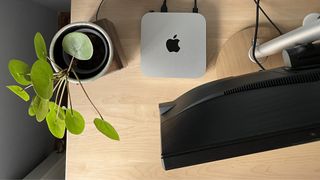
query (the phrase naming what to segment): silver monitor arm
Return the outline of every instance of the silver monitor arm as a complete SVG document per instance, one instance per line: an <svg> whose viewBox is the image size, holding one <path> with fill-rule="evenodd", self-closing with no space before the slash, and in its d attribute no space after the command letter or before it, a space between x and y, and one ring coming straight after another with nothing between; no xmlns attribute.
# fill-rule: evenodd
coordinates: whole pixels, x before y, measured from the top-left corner
<svg viewBox="0 0 320 180"><path fill-rule="evenodd" d="M292 48L298 45L311 43L320 39L320 14L318 13L311 13L304 18L303 22L303 26L289 32L269 41L257 46L255 51L255 55L257 59L266 57L280 52L285 49ZM253 54L252 47L251 47L248 54L250 59L254 62L253 58ZM290 66L291 63L285 61L291 61L284 57L285 65Z"/></svg>

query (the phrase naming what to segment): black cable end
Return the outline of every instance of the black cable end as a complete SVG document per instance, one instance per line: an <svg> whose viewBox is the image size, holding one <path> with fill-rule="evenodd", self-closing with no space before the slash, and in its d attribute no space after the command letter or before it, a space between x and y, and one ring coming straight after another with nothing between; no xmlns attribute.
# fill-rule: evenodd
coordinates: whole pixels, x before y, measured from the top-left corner
<svg viewBox="0 0 320 180"><path fill-rule="evenodd" d="M193 13L198 13L198 8L193 8Z"/></svg>
<svg viewBox="0 0 320 180"><path fill-rule="evenodd" d="M194 4L193 13L198 13L198 11L197 0L194 0Z"/></svg>
<svg viewBox="0 0 320 180"><path fill-rule="evenodd" d="M161 8L161 12L168 12L168 10L167 6L162 6Z"/></svg>
<svg viewBox="0 0 320 180"><path fill-rule="evenodd" d="M166 0L164 0L162 5L161 8L161 12L168 12L168 8L166 2Z"/></svg>

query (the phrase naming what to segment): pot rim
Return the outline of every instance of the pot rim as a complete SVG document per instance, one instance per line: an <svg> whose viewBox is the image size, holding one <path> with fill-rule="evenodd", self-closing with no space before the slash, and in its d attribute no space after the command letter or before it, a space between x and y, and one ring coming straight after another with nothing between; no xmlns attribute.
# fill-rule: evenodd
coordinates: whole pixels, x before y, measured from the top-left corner
<svg viewBox="0 0 320 180"><path fill-rule="evenodd" d="M113 60L113 47L111 39L104 29L94 23L88 22L82 21L84 22L75 22L67 25L60 29L54 36L51 42L49 52L49 56L51 60L55 61L54 58L54 47L57 40L63 32L64 32L70 28L76 27L79 26L85 26L90 27L100 32L104 37L106 39L109 46L109 56L107 61L108 61L104 68L96 75L90 78L84 79L80 79L82 83L92 82L93 81L101 77L106 74L107 71L111 65ZM59 72L59 70L57 66L52 62L50 61L51 64L55 72ZM77 79L75 79L71 77L69 77L68 80L69 82L74 83L78 83Z"/></svg>

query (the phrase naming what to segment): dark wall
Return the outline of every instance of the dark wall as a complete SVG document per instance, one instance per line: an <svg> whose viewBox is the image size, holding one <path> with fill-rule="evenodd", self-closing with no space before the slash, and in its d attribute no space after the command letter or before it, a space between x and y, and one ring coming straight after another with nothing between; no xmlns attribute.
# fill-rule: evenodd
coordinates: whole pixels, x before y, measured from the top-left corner
<svg viewBox="0 0 320 180"><path fill-rule="evenodd" d="M47 128L46 122L38 123L35 119L28 116L27 111L30 102L25 102L17 97L6 89L5 86L15 84L14 80L9 73L7 66L9 60L13 58L21 59L26 61L31 65L36 58L33 46L33 37L36 32L41 32L46 40L48 45L55 32L57 31L57 12L33 2L24 0L1 0L0 3L0 79L1 84L0 89L0 175L0 179L18 178L22 178L26 175L45 158L53 149L53 144L54 140Z"/></svg>

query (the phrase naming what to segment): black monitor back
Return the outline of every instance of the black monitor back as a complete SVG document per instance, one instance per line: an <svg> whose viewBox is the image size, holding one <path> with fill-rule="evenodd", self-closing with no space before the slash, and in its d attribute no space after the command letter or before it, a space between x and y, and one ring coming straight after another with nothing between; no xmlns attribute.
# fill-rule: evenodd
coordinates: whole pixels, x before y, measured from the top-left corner
<svg viewBox="0 0 320 180"><path fill-rule="evenodd" d="M160 105L161 117L161 132L162 158L165 169L172 169L242 155L274 149L309 142L319 139L320 135L320 69L315 68L313 69L294 71L279 68L267 71L254 73L246 75L217 81L206 84L192 90L186 93L173 102L165 103Z"/></svg>

